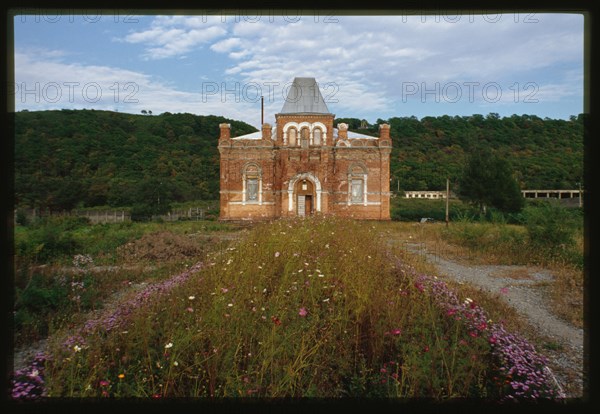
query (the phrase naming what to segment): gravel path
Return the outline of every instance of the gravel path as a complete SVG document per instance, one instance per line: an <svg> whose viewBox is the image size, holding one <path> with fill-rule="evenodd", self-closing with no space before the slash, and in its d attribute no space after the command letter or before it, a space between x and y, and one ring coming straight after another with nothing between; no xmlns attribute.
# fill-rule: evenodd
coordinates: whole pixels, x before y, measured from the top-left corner
<svg viewBox="0 0 600 414"><path fill-rule="evenodd" d="M552 281L553 275L545 270L533 269L522 266L492 265L465 265L443 258L438 255L428 252L421 244L406 244L407 250L423 256L436 267L439 273L455 280L460 283L468 283L491 293L498 294L511 306L525 317L538 334L552 342L560 345L558 350L543 349L539 351L548 357L550 367L554 372L557 380L569 398L581 398L583 394L583 357L584 335L583 329L578 328L558 318L551 313L546 303L540 283ZM526 272L529 276L524 278L502 277L516 271Z"/></svg>

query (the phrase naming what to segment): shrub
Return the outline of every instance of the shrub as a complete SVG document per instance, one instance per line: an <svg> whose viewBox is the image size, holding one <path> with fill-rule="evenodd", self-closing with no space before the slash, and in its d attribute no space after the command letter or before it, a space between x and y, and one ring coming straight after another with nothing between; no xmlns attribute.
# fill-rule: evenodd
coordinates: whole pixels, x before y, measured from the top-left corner
<svg viewBox="0 0 600 414"><path fill-rule="evenodd" d="M29 224L29 220L27 215L25 211L22 209L17 209L16 216L16 223L19 225L25 226Z"/></svg>
<svg viewBox="0 0 600 414"><path fill-rule="evenodd" d="M150 221L155 211L154 207L147 204L137 204L132 207L131 212L131 220L135 222L143 222Z"/></svg>
<svg viewBox="0 0 600 414"><path fill-rule="evenodd" d="M441 199L412 199L396 198L392 200L391 211L391 216L392 220L401 221L418 221L423 217L431 217L438 221L445 221L445 200ZM474 209L469 205L458 200L451 199L449 207L449 217L451 221L463 216L473 213Z"/></svg>
<svg viewBox="0 0 600 414"><path fill-rule="evenodd" d="M561 247L572 247L574 244L574 235L576 228L576 223L572 214L568 209L549 203L545 203L538 206L528 206L524 212L525 226L528 233L530 243L537 247L555 249Z"/></svg>
<svg viewBox="0 0 600 414"><path fill-rule="evenodd" d="M80 245L73 235L73 231L89 224L86 218L76 217L53 217L49 218L43 218L32 224L26 236L17 240L15 244L17 255L29 261L36 262L45 262L71 256L80 248Z"/></svg>

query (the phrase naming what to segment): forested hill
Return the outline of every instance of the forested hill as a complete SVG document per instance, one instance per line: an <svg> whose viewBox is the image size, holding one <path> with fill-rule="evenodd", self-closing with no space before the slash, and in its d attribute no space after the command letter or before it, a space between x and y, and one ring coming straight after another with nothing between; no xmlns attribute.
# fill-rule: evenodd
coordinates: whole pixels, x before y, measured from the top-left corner
<svg viewBox="0 0 600 414"><path fill-rule="evenodd" d="M533 115L517 115L501 118L495 113L486 115L425 117L419 120L415 117L395 117L388 120L394 145L391 165L392 189L397 189L397 179L399 178L401 190L436 190L445 189L446 176L455 181L461 173L466 157L476 148L490 148L512 164L515 176L522 189L574 189L583 176L583 116L572 116L569 120L543 119ZM345 117L350 129L355 130L360 127L361 120ZM360 128L359 132L376 134L377 125L368 125L366 130ZM377 123L385 122L379 119Z"/></svg>
<svg viewBox="0 0 600 414"><path fill-rule="evenodd" d="M162 200L162 205L166 207L169 202L205 199L219 199L219 156L217 147L220 123L231 123L233 136L253 132L257 129L243 122L231 120L218 116L200 116L189 114L136 115L106 111L86 110L61 110L57 111L21 112L15 113L15 202L19 205L63 210L81 206L109 205L122 207Z"/></svg>
<svg viewBox="0 0 600 414"><path fill-rule="evenodd" d="M15 114L15 200L18 205L62 210L80 206L131 206L163 200L160 207L166 208L170 202L219 198L218 124L225 122L232 124L232 137L257 130L250 125L221 117L186 114L136 115L96 110L62 110L58 111L20 112ZM467 155L478 147L491 148L511 162L516 176L522 188L575 188L583 173L583 116L563 120L542 119L535 116L524 115L501 118L494 114L463 117L396 117L389 119L394 145L391 164L392 189L397 189L397 179L404 190L444 189L446 177L454 181L459 175ZM377 125L370 125L353 118L342 118L335 121L348 123L351 130L376 135Z"/></svg>

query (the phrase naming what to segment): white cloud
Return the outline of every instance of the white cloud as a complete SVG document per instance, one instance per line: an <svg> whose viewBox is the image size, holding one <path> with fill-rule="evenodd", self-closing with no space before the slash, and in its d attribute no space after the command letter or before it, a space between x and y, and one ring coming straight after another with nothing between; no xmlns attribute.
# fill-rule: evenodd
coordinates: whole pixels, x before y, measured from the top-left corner
<svg viewBox="0 0 600 414"><path fill-rule="evenodd" d="M186 112L204 115L217 115L244 120L253 112L251 103L243 101L235 105L224 104L222 94L182 91L157 81L150 75L117 67L93 65L69 64L47 59L35 54L16 52L15 57L15 110L79 109L116 110L139 114L142 109L150 110L157 115L163 112Z"/></svg>
<svg viewBox="0 0 600 414"><path fill-rule="evenodd" d="M456 16L450 15L421 17L417 16L336 16L327 24L322 17L304 16L296 23L290 23L280 16L264 16L256 22L218 14L213 16L157 16L148 25L121 36L119 40L142 48L142 57L148 60L171 59L174 64L187 56L186 63L207 67L206 71L198 74L206 82L237 82L243 85L253 82L263 85L263 94L267 93L267 83L277 84L274 98L266 102L267 113L274 114L282 108L285 87L295 76L314 76L321 85L330 85L329 89L321 91L328 101L328 108L342 117L352 113L361 118L373 113L397 115L411 102L403 99L403 85L409 82L430 87L436 84L475 82L481 85L491 82L499 82L504 92L498 105L509 105L511 98L510 86L516 83L533 82L540 86L539 97L553 102L582 95L583 18L578 15L502 15L498 21L495 16L470 15ZM107 66L59 65L62 51L53 51L36 57L28 52L29 62L19 67L33 79L43 77L48 68L53 75L85 76L86 70L96 77L107 71L106 80L134 78L146 102L172 112L182 110L189 112L211 110L218 114L238 113L243 121L255 119L256 101L222 102L212 95L205 104L193 93L179 91L145 74ZM473 104L487 104L480 94ZM206 66L197 58L210 60ZM216 53L221 58L212 60Z"/></svg>
<svg viewBox="0 0 600 414"><path fill-rule="evenodd" d="M197 28L185 29L177 28L169 28L174 24L169 20L169 25L163 26L156 26L144 31L138 32L133 32L124 37L124 41L130 43L140 43L147 44L146 50L143 56L147 59L160 59L178 56L215 39L226 34L226 30L224 26L208 26Z"/></svg>
<svg viewBox="0 0 600 414"><path fill-rule="evenodd" d="M211 45L210 49L216 52L228 52L235 48L240 47L242 43L240 39L241 38L233 37L218 42Z"/></svg>

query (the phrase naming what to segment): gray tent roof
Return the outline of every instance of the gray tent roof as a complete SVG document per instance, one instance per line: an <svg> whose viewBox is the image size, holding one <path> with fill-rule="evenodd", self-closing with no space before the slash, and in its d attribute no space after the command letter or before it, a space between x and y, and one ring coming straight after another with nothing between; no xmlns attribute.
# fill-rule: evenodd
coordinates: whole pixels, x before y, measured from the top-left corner
<svg viewBox="0 0 600 414"><path fill-rule="evenodd" d="M328 114L330 113L324 101L315 78L301 77L296 77L293 82L288 92L288 94L281 112L283 114L308 113L313 113Z"/></svg>

